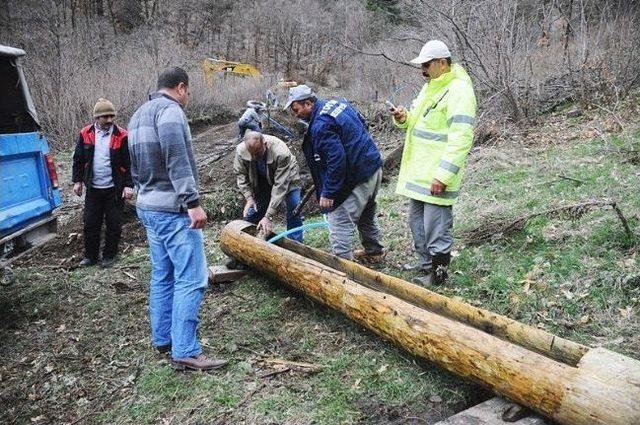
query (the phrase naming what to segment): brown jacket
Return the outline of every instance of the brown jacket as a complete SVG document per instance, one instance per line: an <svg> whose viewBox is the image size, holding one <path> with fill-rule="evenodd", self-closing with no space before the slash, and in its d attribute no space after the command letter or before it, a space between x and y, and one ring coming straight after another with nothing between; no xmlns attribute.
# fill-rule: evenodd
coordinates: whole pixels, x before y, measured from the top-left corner
<svg viewBox="0 0 640 425"><path fill-rule="evenodd" d="M270 202L266 213L267 217L272 217L280 204L291 190L301 187L298 164L295 157L285 143L277 137L269 135L263 135L266 143L267 182L272 187ZM258 175L256 163L251 157L244 142L237 145L234 161L234 171L236 175L238 188L247 200L252 195L255 199L258 183Z"/></svg>

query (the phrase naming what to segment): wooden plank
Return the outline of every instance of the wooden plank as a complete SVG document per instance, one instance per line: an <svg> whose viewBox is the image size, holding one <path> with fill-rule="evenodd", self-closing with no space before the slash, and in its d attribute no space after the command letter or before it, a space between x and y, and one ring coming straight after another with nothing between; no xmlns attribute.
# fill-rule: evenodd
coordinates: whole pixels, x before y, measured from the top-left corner
<svg viewBox="0 0 640 425"><path fill-rule="evenodd" d="M214 266L209 266L209 284L216 284L233 282L245 276L246 274L246 270L238 270L230 269L224 265L218 265Z"/></svg>
<svg viewBox="0 0 640 425"><path fill-rule="evenodd" d="M523 408L521 406L499 397L495 397L484 402L474 406L433 425L467 425L471 424L478 425L552 425L541 417L530 412L524 417L518 420L513 420L507 421L503 419L503 415L513 409Z"/></svg>

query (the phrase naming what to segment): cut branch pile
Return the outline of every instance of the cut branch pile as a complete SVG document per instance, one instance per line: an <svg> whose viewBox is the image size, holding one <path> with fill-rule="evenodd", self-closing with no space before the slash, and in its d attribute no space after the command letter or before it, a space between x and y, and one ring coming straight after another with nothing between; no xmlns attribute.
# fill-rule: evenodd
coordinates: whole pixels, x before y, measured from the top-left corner
<svg viewBox="0 0 640 425"><path fill-rule="evenodd" d="M627 220L615 201L594 201L555 208L527 215L514 220L496 219L488 221L481 225L471 230L462 233L461 237L464 242L469 245L479 244L491 241L499 240L513 235L524 228L529 220L539 217L555 218L576 219L598 207L611 207L620 221L628 238L632 240L633 234Z"/></svg>

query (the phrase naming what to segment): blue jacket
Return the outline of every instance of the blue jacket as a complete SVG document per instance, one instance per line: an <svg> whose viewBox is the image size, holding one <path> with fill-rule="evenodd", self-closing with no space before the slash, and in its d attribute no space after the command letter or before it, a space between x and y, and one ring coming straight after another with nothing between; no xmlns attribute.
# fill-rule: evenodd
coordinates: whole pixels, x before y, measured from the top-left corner
<svg viewBox="0 0 640 425"><path fill-rule="evenodd" d="M355 186L369 179L382 165L382 160L379 152L367 129L365 121L361 114L345 99L331 100L319 100L315 102L307 132L304 137L302 148L315 185L317 198L323 197L335 200L332 208L338 207L349 195Z"/></svg>

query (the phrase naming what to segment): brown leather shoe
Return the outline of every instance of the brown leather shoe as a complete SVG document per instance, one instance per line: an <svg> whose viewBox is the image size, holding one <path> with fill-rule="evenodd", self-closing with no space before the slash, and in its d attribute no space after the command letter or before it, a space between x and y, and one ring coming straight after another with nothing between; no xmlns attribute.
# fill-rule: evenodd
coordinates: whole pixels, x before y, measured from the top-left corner
<svg viewBox="0 0 640 425"><path fill-rule="evenodd" d="M193 370L200 370L202 371L216 369L221 367L227 364L226 360L217 359L209 358L202 354L192 357L182 358L176 359L172 359L172 366L177 370L184 370L188 369Z"/></svg>
<svg viewBox="0 0 640 425"><path fill-rule="evenodd" d="M377 264L381 263L386 255L386 251L382 251L375 253L368 253L363 249L359 249L354 251L354 260L362 263Z"/></svg>

